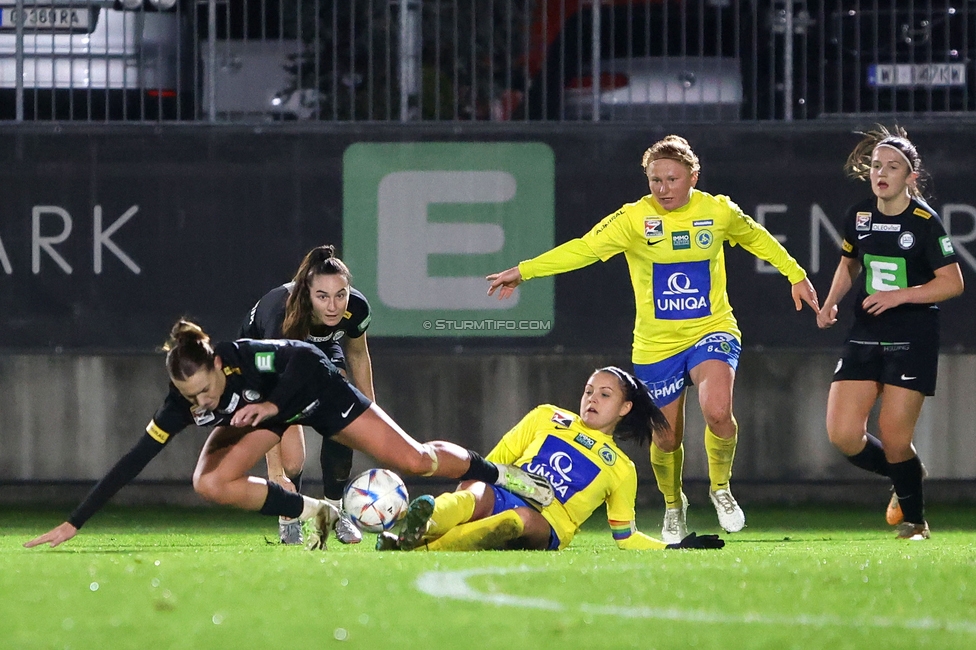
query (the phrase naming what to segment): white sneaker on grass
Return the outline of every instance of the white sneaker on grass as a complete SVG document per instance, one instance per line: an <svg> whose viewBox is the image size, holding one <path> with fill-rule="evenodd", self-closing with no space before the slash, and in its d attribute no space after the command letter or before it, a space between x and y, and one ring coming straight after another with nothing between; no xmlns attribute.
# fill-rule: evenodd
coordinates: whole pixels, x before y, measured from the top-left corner
<svg viewBox="0 0 976 650"><path fill-rule="evenodd" d="M299 545L303 543L302 530L302 522L297 518L289 518L279 517L279 537L281 544L288 545Z"/></svg>
<svg viewBox="0 0 976 650"><path fill-rule="evenodd" d="M662 540L667 544L677 544L688 535L686 521L686 515L688 507L688 501L683 491L681 494L681 506L676 508L666 508L661 534Z"/></svg>
<svg viewBox="0 0 976 650"><path fill-rule="evenodd" d="M741 531L745 525L745 517L744 513L728 489L722 489L714 491L710 491L709 496L716 510L720 526L726 531L731 533Z"/></svg>

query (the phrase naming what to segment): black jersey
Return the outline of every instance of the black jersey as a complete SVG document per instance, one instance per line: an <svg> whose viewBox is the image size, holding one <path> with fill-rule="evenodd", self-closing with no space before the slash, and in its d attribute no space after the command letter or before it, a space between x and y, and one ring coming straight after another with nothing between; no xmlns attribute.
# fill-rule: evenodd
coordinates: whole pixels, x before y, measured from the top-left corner
<svg viewBox="0 0 976 650"><path fill-rule="evenodd" d="M339 323L335 326L313 325L305 340L319 348L336 366L345 370L345 356L339 344L343 337L356 338L361 337L366 331L372 318L369 304L363 294L350 286L347 309ZM287 283L270 291L257 302L251 310L239 333L239 338L264 339L284 339L282 328L285 316L286 303L295 283Z"/></svg>
<svg viewBox="0 0 976 650"><path fill-rule="evenodd" d="M244 340L217 343L214 348L222 363L222 370L228 381L214 411L197 409L170 383L169 393L135 446L113 466L67 520L78 529L119 490L136 476L156 456L172 437L193 424L201 426L228 425L234 413L250 402L271 402L277 406L278 414L259 423L259 427L281 434L290 424L308 424L324 436L334 435L367 410L372 402L346 380L320 349L308 343L288 340Z"/></svg>
<svg viewBox="0 0 976 650"><path fill-rule="evenodd" d="M936 269L958 262L951 242L936 211L919 199L912 199L904 212L890 217L878 211L876 198L872 198L852 206L846 216L842 255L859 260L863 270L863 282L858 286L855 310L855 322L878 331L900 332L914 327L920 318L935 318L937 307L933 304L902 304L875 316L867 314L862 307L863 299L876 292L922 285L934 279Z"/></svg>

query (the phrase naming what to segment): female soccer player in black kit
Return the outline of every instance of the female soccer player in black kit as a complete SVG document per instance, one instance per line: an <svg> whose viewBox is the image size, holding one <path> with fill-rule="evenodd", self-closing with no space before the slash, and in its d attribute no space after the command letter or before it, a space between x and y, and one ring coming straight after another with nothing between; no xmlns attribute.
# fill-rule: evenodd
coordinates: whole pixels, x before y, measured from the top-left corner
<svg viewBox="0 0 976 650"><path fill-rule="evenodd" d="M841 259L816 322L823 329L835 324L839 304L863 270L854 310L854 321L835 371L828 399L826 426L830 440L855 466L891 478L894 489L886 517L900 538L919 540L930 538L929 527L924 517L923 483L924 470L913 446L914 429L925 397L935 392L939 349L938 303L963 293L963 278L949 237L935 211L923 201L920 179L923 173L917 149L900 127L894 134L883 128L867 133L848 158L846 169L850 176L870 182L874 197L852 206L847 214ZM877 438L867 432L868 416L879 396L881 401Z"/></svg>
<svg viewBox="0 0 976 650"><path fill-rule="evenodd" d="M258 477L248 476L248 471L276 444L289 424L305 424L347 446L369 454L385 465L408 474L479 480L497 484L546 506L552 499L552 489L545 480L513 467L490 463L477 454L447 441L417 442L356 388L351 386L320 350L308 343L282 340L222 342L214 345L199 326L182 319L172 329L165 359L170 378L169 394L146 429L146 435L107 473L64 523L25 544L29 548L46 542L53 547L73 537L81 526L121 488L134 478L162 449L173 436L192 424L213 427L198 459L193 476L194 490L209 501L270 515L296 518L313 523L306 548L324 548L328 532L338 516L337 508L326 501L309 498Z"/></svg>
<svg viewBox="0 0 976 650"><path fill-rule="evenodd" d="M347 359L340 341L344 342L353 383L370 401L375 401L366 332L371 319L370 307L365 297L351 286L351 274L347 266L336 256L333 245L316 247L307 253L291 282L271 290L255 304L240 331L239 338L264 339L290 339L307 341L322 350L345 377L347 373ZM304 432L301 426L293 425L284 432L281 442L267 456L269 479L287 487L291 483L301 492L301 478L306 455ZM341 498L352 467L353 450L328 438L323 438L320 456L325 498L341 510ZM283 544L302 544L301 521L283 518L279 522L279 538ZM347 517L341 515L335 525L336 538L343 543L359 543L362 538L360 531Z"/></svg>

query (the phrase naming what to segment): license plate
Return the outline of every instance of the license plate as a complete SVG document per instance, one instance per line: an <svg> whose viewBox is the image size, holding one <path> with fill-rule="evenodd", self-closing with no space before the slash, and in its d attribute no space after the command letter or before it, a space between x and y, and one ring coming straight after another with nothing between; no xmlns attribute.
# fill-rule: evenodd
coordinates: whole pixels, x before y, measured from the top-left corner
<svg viewBox="0 0 976 650"><path fill-rule="evenodd" d="M2 7L0 11L0 30L16 30L18 22L22 22L26 31L32 31L55 30L59 31L66 30L89 30L91 13L88 8L33 7L24 9L22 18L16 7Z"/></svg>
<svg viewBox="0 0 976 650"><path fill-rule="evenodd" d="M879 64L870 66L868 73L868 84L874 87L950 87L966 85L966 65L962 63L946 63L942 64Z"/></svg>

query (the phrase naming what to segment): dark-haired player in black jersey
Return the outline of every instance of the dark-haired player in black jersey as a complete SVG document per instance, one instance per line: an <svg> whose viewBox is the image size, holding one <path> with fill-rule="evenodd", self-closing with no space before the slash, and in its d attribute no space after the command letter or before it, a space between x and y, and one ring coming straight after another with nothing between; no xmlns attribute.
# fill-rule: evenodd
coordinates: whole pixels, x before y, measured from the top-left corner
<svg viewBox="0 0 976 650"><path fill-rule="evenodd" d="M306 254L292 281L269 292L255 304L240 331L239 338L304 340L318 347L345 376L351 370L351 381L370 401L375 401L372 378L372 369L366 334L371 318L369 305L365 297L351 286L351 274L347 266L337 257L333 245L315 247ZM296 425L285 430L280 444L267 455L268 478L288 488L291 482L300 492L302 471L306 459L304 430ZM323 437L320 458L325 498L341 510L341 498L352 467L353 449ZM283 544L302 544L301 521L283 518L279 522L279 538ZM335 524L336 538L343 543L359 543L362 538L360 531L347 517L341 516Z"/></svg>
<svg viewBox="0 0 976 650"><path fill-rule="evenodd" d="M474 452L445 441L419 442L407 434L383 411L346 380L318 348L304 342L285 340L244 340L212 344L208 335L198 326L183 319L174 326L165 349L170 383L169 394L137 444L104 476L64 523L25 544L28 548L46 543L53 547L75 536L79 528L123 486L133 479L175 435L192 424L214 427L199 456L193 476L194 489L207 500L276 516L284 516L312 522L306 548L325 548L325 540L339 513L333 504L286 490L279 485L247 473L275 445L290 424L305 424L345 445L369 454L383 464L406 474L480 480L497 484L546 506L552 501L552 487L544 480L515 467L491 463Z"/></svg>
<svg viewBox="0 0 976 650"><path fill-rule="evenodd" d="M878 130L868 132L850 155L845 168L850 176L870 182L874 197L852 206L846 217L842 255L828 295L817 317L818 327L827 328L835 324L839 302L854 285L861 271L851 328L829 392L826 423L830 441L857 467L891 478L894 488L886 519L897 528L898 538L921 540L929 538L929 528L924 516L923 483L924 470L913 445L914 428L926 396L935 394L939 349L938 303L963 293L963 279L951 242L936 212L923 201L920 182L923 174L919 153L902 128L893 133L880 126ZM879 396L881 401L877 438L867 432L868 416Z"/></svg>

